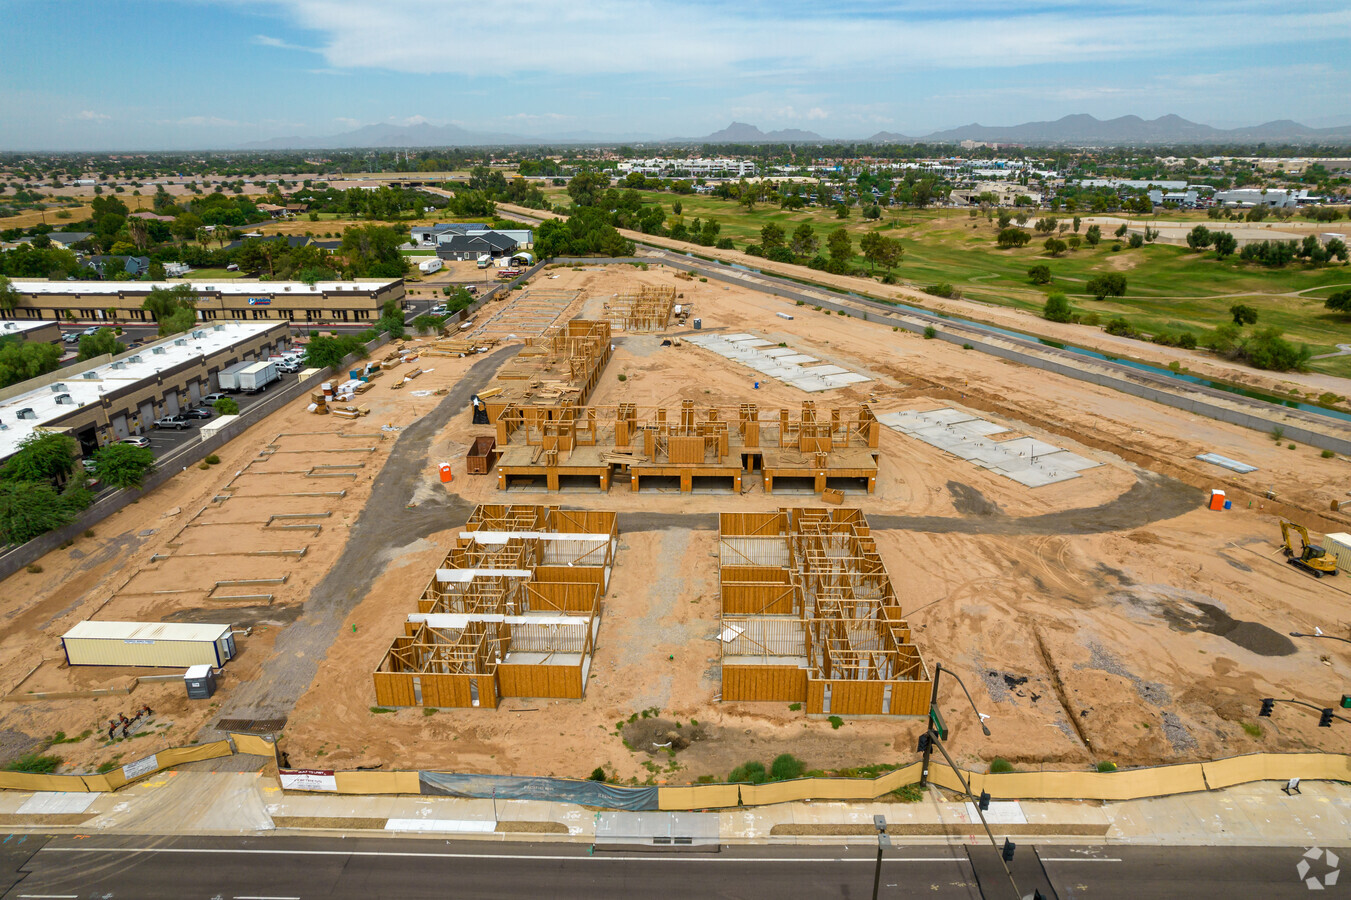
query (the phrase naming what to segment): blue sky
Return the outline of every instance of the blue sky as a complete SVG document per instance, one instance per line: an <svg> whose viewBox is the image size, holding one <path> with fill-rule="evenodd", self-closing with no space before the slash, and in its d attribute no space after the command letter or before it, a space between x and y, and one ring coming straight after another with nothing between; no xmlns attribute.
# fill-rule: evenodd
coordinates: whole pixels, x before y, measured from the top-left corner
<svg viewBox="0 0 1351 900"><path fill-rule="evenodd" d="M744 0L734 3L699 0L522 0L482 4L443 0L0 0L7 40L0 56L0 149L169 149L226 147L279 136L325 136L373 123L457 124L473 130L533 135L579 132L699 137L738 119L768 129L801 128L832 137L866 137L882 129L914 135L971 122L1002 125L1085 112L1104 118L1132 113L1149 118L1169 113L1223 127L1289 118L1316 126L1351 124L1351 4L1308 0L1059 0L948 0Z"/></svg>

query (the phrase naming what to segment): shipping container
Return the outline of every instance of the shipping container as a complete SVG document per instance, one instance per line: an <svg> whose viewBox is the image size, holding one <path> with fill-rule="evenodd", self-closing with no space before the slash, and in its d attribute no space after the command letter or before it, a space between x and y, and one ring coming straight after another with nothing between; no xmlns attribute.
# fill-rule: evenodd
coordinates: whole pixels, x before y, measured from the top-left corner
<svg viewBox="0 0 1351 900"><path fill-rule="evenodd" d="M115 622L109 621L83 621L62 636L62 641L68 665L132 666L186 668L197 665L208 665L219 668L236 654L231 626L223 624Z"/></svg>

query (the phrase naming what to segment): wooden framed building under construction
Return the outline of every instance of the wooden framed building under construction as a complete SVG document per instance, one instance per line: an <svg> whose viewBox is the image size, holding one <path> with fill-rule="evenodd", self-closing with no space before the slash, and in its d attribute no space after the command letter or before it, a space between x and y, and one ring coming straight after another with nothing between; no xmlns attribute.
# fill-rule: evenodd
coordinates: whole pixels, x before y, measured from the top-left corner
<svg viewBox="0 0 1351 900"><path fill-rule="evenodd" d="M627 481L631 490L638 491L643 484L686 492L701 488L721 488L740 493L748 478L759 477L766 493L781 488L874 492L876 485L880 425L867 404L818 409L815 401L805 400L797 410L762 411L755 403L728 408L698 406L686 399L678 410L623 404L608 407L556 406L512 406L496 417L499 489L542 482L549 490L592 484L605 492L616 478Z"/></svg>
<svg viewBox="0 0 1351 900"><path fill-rule="evenodd" d="M583 698L601 615L601 600L608 586L618 542L616 514L608 511L570 511L534 505L485 505L477 507L417 602L418 611L409 616L373 675L377 705L495 708L503 697Z"/></svg>
<svg viewBox="0 0 1351 900"><path fill-rule="evenodd" d="M587 402L613 352L610 323L576 318L535 338L527 338L518 355L500 369L488 387L478 395L487 410L488 423L494 423L508 410L569 408L582 405Z"/></svg>
<svg viewBox="0 0 1351 900"><path fill-rule="evenodd" d="M811 715L927 715L932 683L923 660L913 642L897 596L862 512L855 509L790 508L768 513L725 513L720 516L719 554L720 558L722 700L800 702Z"/></svg>
<svg viewBox="0 0 1351 900"><path fill-rule="evenodd" d="M657 332L665 330L668 326L675 306L676 290L675 285L640 285L636 290L617 293L604 302L602 314L615 330L630 332Z"/></svg>

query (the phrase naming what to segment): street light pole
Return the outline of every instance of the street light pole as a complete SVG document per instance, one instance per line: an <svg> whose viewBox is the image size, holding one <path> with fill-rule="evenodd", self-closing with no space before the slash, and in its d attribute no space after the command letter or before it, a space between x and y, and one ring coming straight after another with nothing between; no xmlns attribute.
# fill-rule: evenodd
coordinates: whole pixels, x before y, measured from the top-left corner
<svg viewBox="0 0 1351 900"><path fill-rule="evenodd" d="M1351 643L1351 639L1341 637L1322 633L1312 633L1314 634L1295 632L1289 632L1290 636L1294 637L1307 638L1330 639L1344 642Z"/></svg>
<svg viewBox="0 0 1351 900"><path fill-rule="evenodd" d="M933 728L938 720L938 693L940 677L946 671L961 687L975 713L985 736L990 736L991 732L984 722L984 716L979 712L969 691L956 673L943 669L941 663L936 663L935 668L926 731L930 738L926 743L923 753L921 777L919 784L921 788L927 788L932 746L936 735Z"/></svg>
<svg viewBox="0 0 1351 900"><path fill-rule="evenodd" d="M874 815L874 823L878 833L877 836L878 844L872 896L872 900L877 900L879 891L881 865L884 849L890 849L891 844L890 839L886 832L887 823L885 817L881 815Z"/></svg>

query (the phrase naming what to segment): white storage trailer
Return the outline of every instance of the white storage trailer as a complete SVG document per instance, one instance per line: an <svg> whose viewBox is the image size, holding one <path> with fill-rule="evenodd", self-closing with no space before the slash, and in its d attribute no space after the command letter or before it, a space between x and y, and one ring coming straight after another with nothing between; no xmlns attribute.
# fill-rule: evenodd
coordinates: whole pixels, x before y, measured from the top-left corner
<svg viewBox="0 0 1351 900"><path fill-rule="evenodd" d="M110 621L83 621L61 637L68 665L85 665L187 668L198 665L207 665L219 668L235 655L235 645L231 626L222 624L119 622Z"/></svg>
<svg viewBox="0 0 1351 900"><path fill-rule="evenodd" d="M267 385L280 379L280 373L274 361L260 361L251 364L236 374L238 390L252 393L264 389Z"/></svg>
<svg viewBox="0 0 1351 900"><path fill-rule="evenodd" d="M430 274L438 271L443 268L443 262L438 258L433 258L423 261L418 264L419 271L423 274Z"/></svg>

